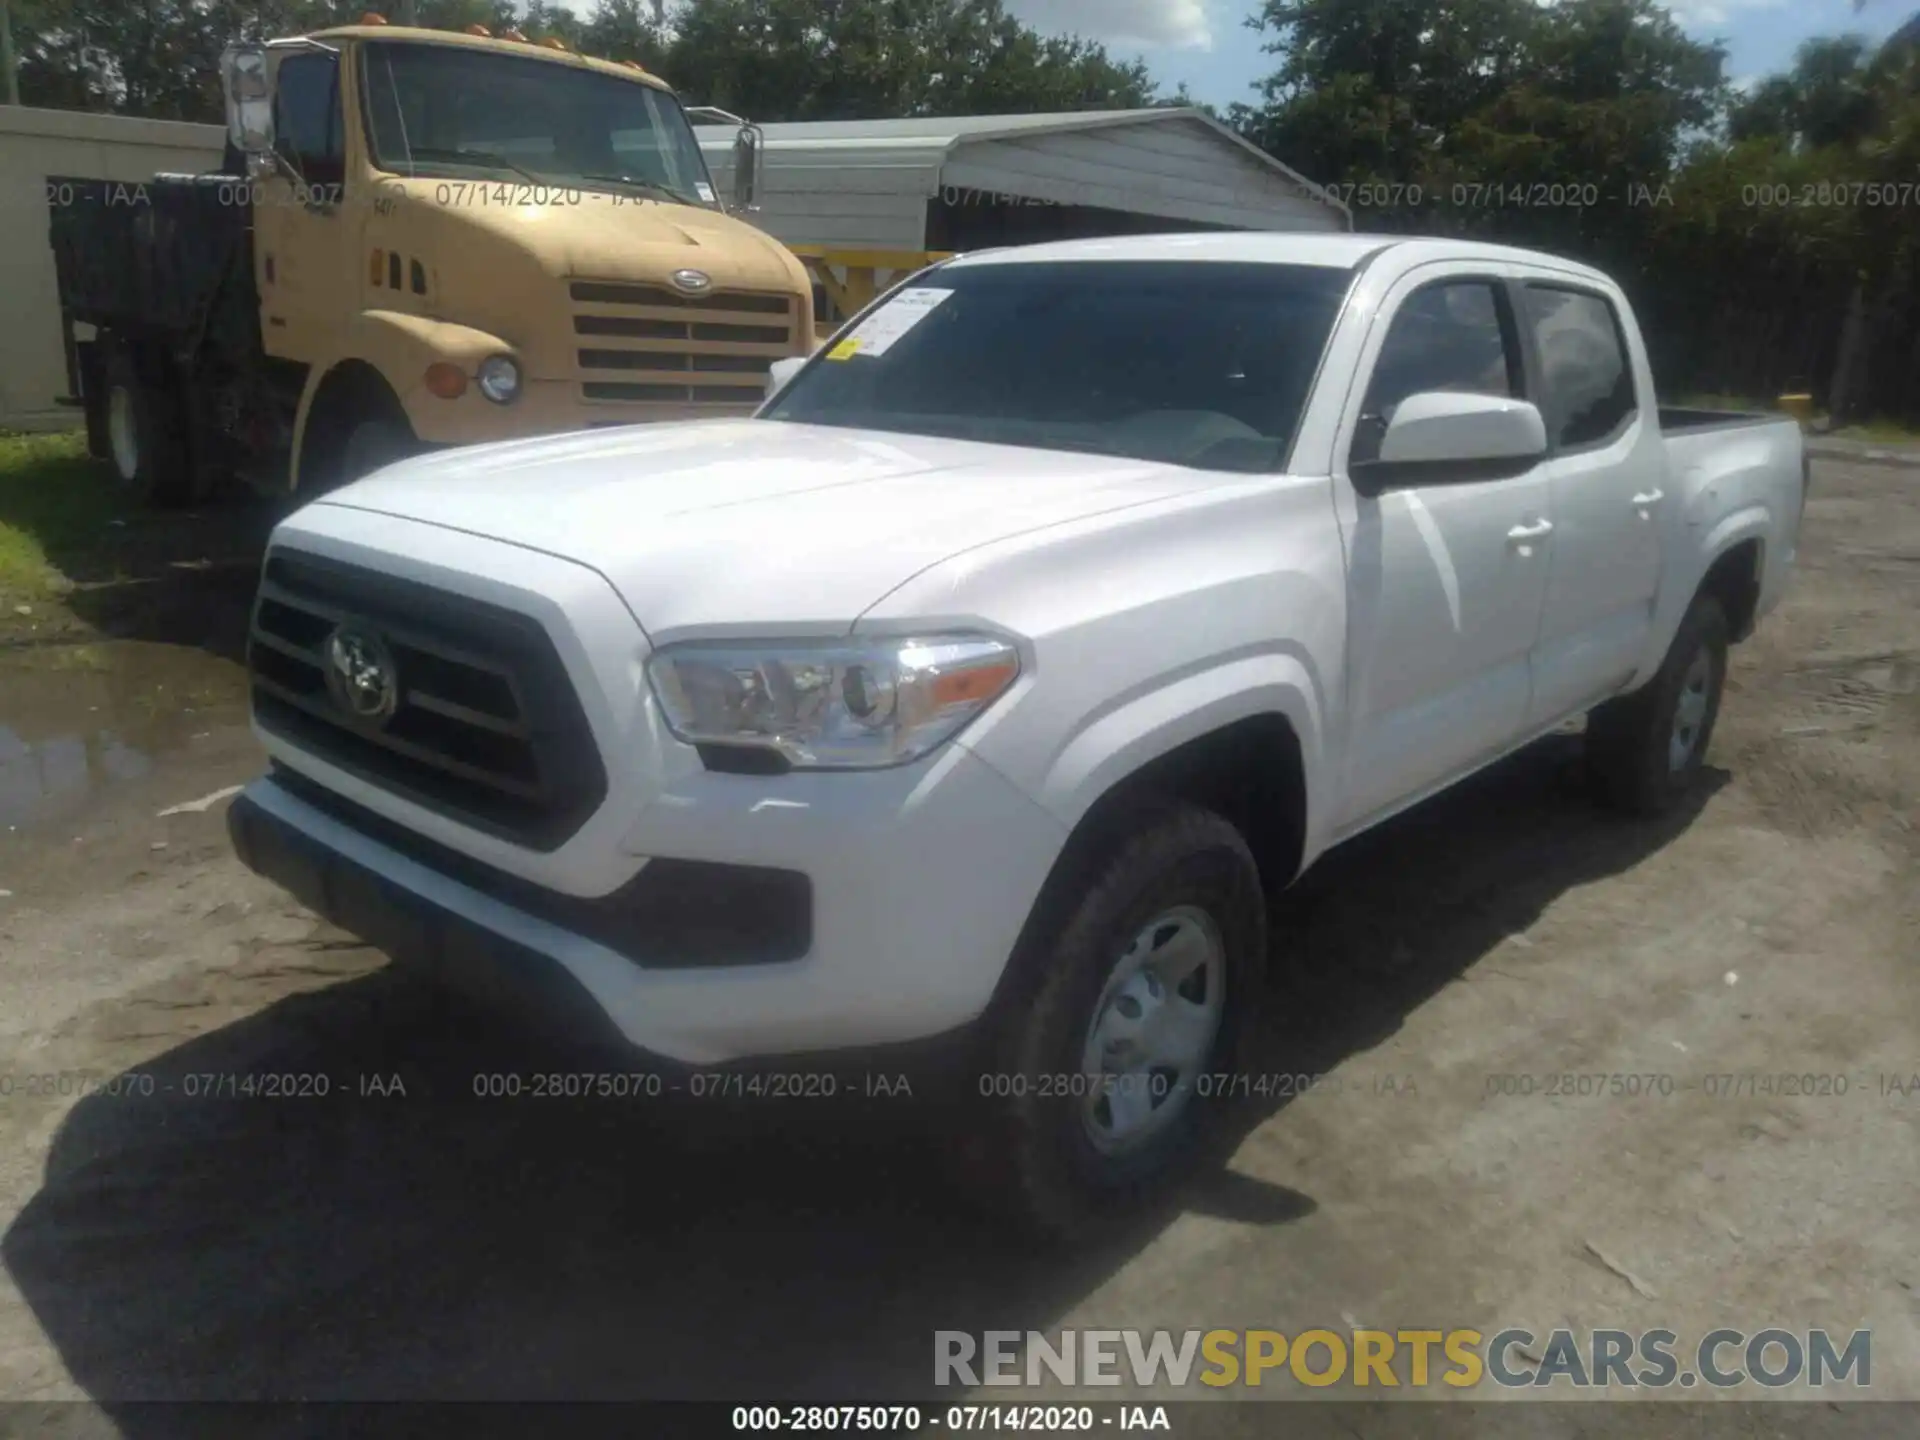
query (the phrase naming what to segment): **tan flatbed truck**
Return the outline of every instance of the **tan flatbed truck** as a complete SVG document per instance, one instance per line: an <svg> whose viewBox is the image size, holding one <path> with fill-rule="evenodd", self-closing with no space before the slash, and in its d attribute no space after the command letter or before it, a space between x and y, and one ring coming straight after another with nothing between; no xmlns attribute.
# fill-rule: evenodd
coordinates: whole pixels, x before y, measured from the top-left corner
<svg viewBox="0 0 1920 1440"><path fill-rule="evenodd" d="M141 186L50 176L51 221L71 385L86 414L90 444L135 492L162 503L191 503L231 476L268 491L319 491L419 449L647 421L750 413L762 400L771 363L814 347L813 282L799 258L746 219L761 181L761 134L739 117L685 107L666 83L635 65L581 57L550 41L392 26L370 14L359 24L229 50L222 62L230 132L221 174L160 176ZM734 195L716 196L690 118L737 125Z"/></svg>

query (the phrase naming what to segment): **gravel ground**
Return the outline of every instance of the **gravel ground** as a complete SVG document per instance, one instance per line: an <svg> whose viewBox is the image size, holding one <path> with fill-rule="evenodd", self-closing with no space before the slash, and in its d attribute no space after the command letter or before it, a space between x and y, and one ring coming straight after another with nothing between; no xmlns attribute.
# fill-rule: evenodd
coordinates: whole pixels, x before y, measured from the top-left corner
<svg viewBox="0 0 1920 1440"><path fill-rule="evenodd" d="M1529 1327L1872 1329L1874 1395L1920 1402L1920 1083L1920 845L1920 470L1821 460L1795 590L1737 659L1700 802L1654 828L1596 813L1571 784L1578 739L1557 736L1326 859L1279 917L1280 946L1305 983L1276 991L1261 1063L1330 1077L1303 1097L1259 1105L1230 1168L1115 1245L1072 1257L1023 1254L952 1206L900 1100L850 1111L479 1100L473 1076L553 1063L505 1026L450 1006L243 870L227 850L220 797L259 770L234 653L245 576L174 577L165 613L121 607L120 639L82 642L57 625L0 653L0 1400L513 1398L929 1399L935 1329ZM233 1075L325 1076L327 1096L206 1098ZM1555 1074L1656 1076L1639 1096L1548 1096ZM1657 1433L1644 1405L1593 1412L1579 1433ZM1326 1412L1326 1433L1385 1433L1351 1405ZM1793 1434L1897 1432L1813 1424L1836 1413L1803 1405ZM1764 1092L1762 1076L1814 1076L1813 1095ZM1764 1417L1735 1433L1779 1433L1780 1406L1723 1408ZM118 1409L125 1434L161 1433L148 1410ZM1420 1433L1496 1434L1484 1416ZM1528 1406L1524 1434L1562 1434ZM1239 1410L1233 1433L1270 1433Z"/></svg>

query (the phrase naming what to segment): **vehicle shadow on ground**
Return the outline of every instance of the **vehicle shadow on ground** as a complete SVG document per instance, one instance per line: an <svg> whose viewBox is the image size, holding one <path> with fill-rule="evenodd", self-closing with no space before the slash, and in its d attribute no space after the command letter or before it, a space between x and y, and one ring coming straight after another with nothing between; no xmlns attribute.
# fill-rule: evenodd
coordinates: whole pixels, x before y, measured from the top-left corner
<svg viewBox="0 0 1920 1440"><path fill-rule="evenodd" d="M122 496L107 464L77 457L43 462L33 484L0 485L0 528L14 528L30 538L59 573L72 583L59 602L85 630L112 638L193 646L230 660L242 660L251 602L267 537L276 521L295 507L291 499L265 501L251 495L221 494L189 509L165 510L143 506ZM34 629L9 623L0 641L12 645L65 643L79 637L71 625L43 624Z"/></svg>
<svg viewBox="0 0 1920 1440"><path fill-rule="evenodd" d="M174 1049L74 1108L55 1136L43 1185L0 1242L7 1269L76 1381L102 1402L171 1398L792 1399L934 1402L933 1331L1045 1328L1108 1280L1168 1222L1163 1214L1080 1254L1026 1250L956 1206L908 1102L649 1105L476 1097L475 1076L550 1067L555 1059L388 970L296 998ZM1629 825L1564 796L1570 742L1554 739L1354 845L1283 906L1284 949L1310 951L1319 974L1311 1013L1286 1007L1261 1036L1268 1068L1322 1070L1377 1040L1567 889L1641 861L1686 826L1700 803L1658 825ZM1313 1210L1310 1197L1233 1172L1202 1177L1180 1204L1240 1224L1282 1224ZM235 1075L326 1076L326 1098L192 1098ZM131 1406L114 1417L132 1440L168 1434L166 1412ZM406 1095L364 1093L367 1078L397 1075Z"/></svg>
<svg viewBox="0 0 1920 1440"><path fill-rule="evenodd" d="M1650 820L1620 815L1596 803L1585 780L1578 734L1558 733L1328 854L1277 906L1269 1000L1253 1071L1322 1074L1350 1054L1381 1044L1428 998L1526 929L1563 893L1639 865L1677 838L1732 777L1725 769L1705 765L1692 791L1669 814Z"/></svg>

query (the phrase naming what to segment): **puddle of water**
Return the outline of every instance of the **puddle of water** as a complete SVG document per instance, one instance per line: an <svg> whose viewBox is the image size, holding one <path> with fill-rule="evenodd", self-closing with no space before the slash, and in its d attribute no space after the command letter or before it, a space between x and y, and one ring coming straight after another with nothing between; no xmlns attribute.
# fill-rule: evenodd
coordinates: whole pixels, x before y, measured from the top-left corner
<svg viewBox="0 0 1920 1440"><path fill-rule="evenodd" d="M21 830L67 818L113 788L146 778L167 755L187 749L199 736L246 723L246 687L243 667L198 650L146 642L113 641L0 654L0 832Z"/></svg>

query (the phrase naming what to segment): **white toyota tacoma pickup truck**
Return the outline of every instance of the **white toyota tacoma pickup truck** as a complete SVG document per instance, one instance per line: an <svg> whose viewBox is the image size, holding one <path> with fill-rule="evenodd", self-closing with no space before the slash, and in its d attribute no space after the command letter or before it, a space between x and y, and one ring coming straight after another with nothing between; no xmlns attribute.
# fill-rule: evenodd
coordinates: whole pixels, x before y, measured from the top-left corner
<svg viewBox="0 0 1920 1440"><path fill-rule="evenodd" d="M1604 794L1639 812L1670 805L1703 763L1732 645L1778 602L1792 569L1808 474L1793 420L1658 410L1641 331L1620 289L1599 272L1543 254L1445 240L1223 233L1051 244L954 258L894 289L807 360L781 363L758 416L594 431L409 459L306 506L277 527L266 557L249 641L255 726L272 765L231 807L230 832L244 861L387 952L590 1039L684 1068L775 1066L956 1037L977 1078L963 1150L1020 1213L1058 1231L1166 1182L1201 1154L1262 982L1270 900L1328 849L1585 712L1589 762ZM683 367L724 364L728 343L703 339L695 300L661 312L689 333Z"/></svg>

